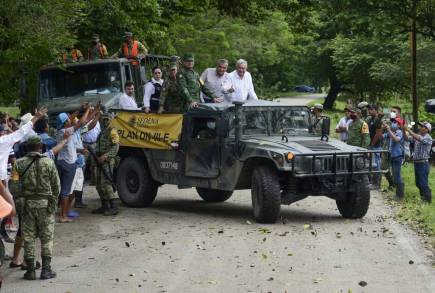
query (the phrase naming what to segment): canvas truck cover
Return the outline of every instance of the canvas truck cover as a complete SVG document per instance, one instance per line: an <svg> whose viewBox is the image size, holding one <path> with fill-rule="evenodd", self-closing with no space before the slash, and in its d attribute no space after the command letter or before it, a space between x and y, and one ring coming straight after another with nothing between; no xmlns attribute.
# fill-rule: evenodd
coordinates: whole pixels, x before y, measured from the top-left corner
<svg viewBox="0 0 435 293"><path fill-rule="evenodd" d="M179 141L181 133L183 120L183 114L149 114L138 112L118 112L112 122L112 126L118 131L121 146L156 149L172 149L173 144Z"/></svg>

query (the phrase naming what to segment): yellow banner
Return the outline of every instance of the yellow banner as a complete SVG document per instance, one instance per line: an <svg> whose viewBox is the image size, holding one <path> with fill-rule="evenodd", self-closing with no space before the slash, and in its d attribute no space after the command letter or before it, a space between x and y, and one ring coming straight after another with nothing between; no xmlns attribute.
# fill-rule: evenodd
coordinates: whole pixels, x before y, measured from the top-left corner
<svg viewBox="0 0 435 293"><path fill-rule="evenodd" d="M181 114L150 114L130 112L118 112L114 119L112 121L112 126L117 130L120 140L120 145L141 148L164 149L171 149L171 143L178 142L181 133L183 117Z"/></svg>

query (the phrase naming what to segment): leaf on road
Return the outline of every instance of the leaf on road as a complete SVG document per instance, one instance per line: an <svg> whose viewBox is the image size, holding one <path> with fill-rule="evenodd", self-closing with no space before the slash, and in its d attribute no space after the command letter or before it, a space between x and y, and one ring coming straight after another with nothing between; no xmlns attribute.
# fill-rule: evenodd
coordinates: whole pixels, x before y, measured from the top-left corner
<svg viewBox="0 0 435 293"><path fill-rule="evenodd" d="M293 254L292 253L288 253L287 256L293 256Z"/></svg>
<svg viewBox="0 0 435 293"><path fill-rule="evenodd" d="M207 282L210 284L214 284L212 285L217 284L217 281L211 280L210 280Z"/></svg>
<svg viewBox="0 0 435 293"><path fill-rule="evenodd" d="M409 264L411 265L415 263L414 262L413 260L409 260Z"/></svg>
<svg viewBox="0 0 435 293"><path fill-rule="evenodd" d="M161 243L164 247L166 243L167 242L163 241Z"/></svg>
<svg viewBox="0 0 435 293"><path fill-rule="evenodd" d="M268 281L273 281L274 279L275 278L271 277L266 280Z"/></svg>
<svg viewBox="0 0 435 293"><path fill-rule="evenodd" d="M348 289L347 293L353 293L352 289Z"/></svg>
<svg viewBox="0 0 435 293"><path fill-rule="evenodd" d="M130 247L130 243L129 242L125 242L125 246L128 247Z"/></svg>
<svg viewBox="0 0 435 293"><path fill-rule="evenodd" d="M289 232L288 231L278 234L278 236L285 236L289 234Z"/></svg>
<svg viewBox="0 0 435 293"><path fill-rule="evenodd" d="M341 239L342 238L342 234L338 232L336 232L336 238Z"/></svg>
<svg viewBox="0 0 435 293"><path fill-rule="evenodd" d="M263 234L270 234L271 232L269 229L265 228L259 228L259 231Z"/></svg>
<svg viewBox="0 0 435 293"><path fill-rule="evenodd" d="M321 282L322 280L323 282L323 279L319 277L318 278L314 278L313 280L313 284L314 282L316 284Z"/></svg>
<svg viewBox="0 0 435 293"><path fill-rule="evenodd" d="M262 253L262 257L263 259L267 259L269 257L264 253Z"/></svg>
<svg viewBox="0 0 435 293"><path fill-rule="evenodd" d="M312 225L310 224L304 224L303 229L304 227L304 230L312 229Z"/></svg>
<svg viewBox="0 0 435 293"><path fill-rule="evenodd" d="M252 223L248 220L247 219L246 224L251 225Z"/></svg>
<svg viewBox="0 0 435 293"><path fill-rule="evenodd" d="M369 284L365 281L361 281L357 284L362 287L368 286L366 285Z"/></svg>

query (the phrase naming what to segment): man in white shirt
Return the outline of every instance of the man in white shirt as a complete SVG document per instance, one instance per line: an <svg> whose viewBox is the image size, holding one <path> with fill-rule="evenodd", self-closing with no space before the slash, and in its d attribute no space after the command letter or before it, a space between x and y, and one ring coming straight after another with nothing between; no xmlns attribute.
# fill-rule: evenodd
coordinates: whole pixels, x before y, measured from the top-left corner
<svg viewBox="0 0 435 293"><path fill-rule="evenodd" d="M226 96L230 93L234 91L232 87L231 81L228 76L227 70L228 66L228 60L224 59L219 59L216 68L207 68L201 75L201 79L206 87L212 91L213 95L220 99L216 99L212 97L209 97L202 92L201 93L201 102L221 102L226 100Z"/></svg>
<svg viewBox="0 0 435 293"><path fill-rule="evenodd" d="M160 96L162 89L163 79L161 78L162 74L162 71L160 67L157 66L152 69L153 76L152 79L145 84L144 92L143 105L145 109L145 113L149 113L150 111L157 112L159 108L159 104Z"/></svg>
<svg viewBox="0 0 435 293"><path fill-rule="evenodd" d="M119 101L119 109L128 110L140 110L142 109L137 106L134 95L135 90L134 89L134 83L128 80L125 84L125 92L120 96Z"/></svg>
<svg viewBox="0 0 435 293"><path fill-rule="evenodd" d="M352 108L351 105L349 105L344 109L345 111L345 116L341 118L336 127L336 133L340 133L340 140L344 142L347 142L348 134L348 127L351 121L352 121L350 118L350 114L349 110Z"/></svg>
<svg viewBox="0 0 435 293"><path fill-rule="evenodd" d="M12 149L13 145L23 139L27 135L33 131L33 124L37 121L47 113L47 108L41 108L40 110L36 111L35 115L25 124L16 131L10 134L1 136L0 139L0 180L7 180L8 176L7 168L9 155Z"/></svg>
<svg viewBox="0 0 435 293"><path fill-rule="evenodd" d="M229 101L231 102L235 101L244 102L247 100L259 100L254 90L251 74L247 70L248 65L247 61L243 59L239 59L236 63L236 70L230 73L229 75L232 85L234 91L229 95Z"/></svg>

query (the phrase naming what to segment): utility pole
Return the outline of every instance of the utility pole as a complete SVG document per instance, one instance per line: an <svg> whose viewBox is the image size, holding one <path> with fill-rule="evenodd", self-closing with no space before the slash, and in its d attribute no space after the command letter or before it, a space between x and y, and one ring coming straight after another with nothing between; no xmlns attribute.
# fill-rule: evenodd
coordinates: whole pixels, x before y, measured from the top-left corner
<svg viewBox="0 0 435 293"><path fill-rule="evenodd" d="M417 57L416 28L416 12L417 0L412 0L411 7L411 57L411 82L412 84L411 89L412 101L413 121L418 122L418 107L417 84Z"/></svg>

